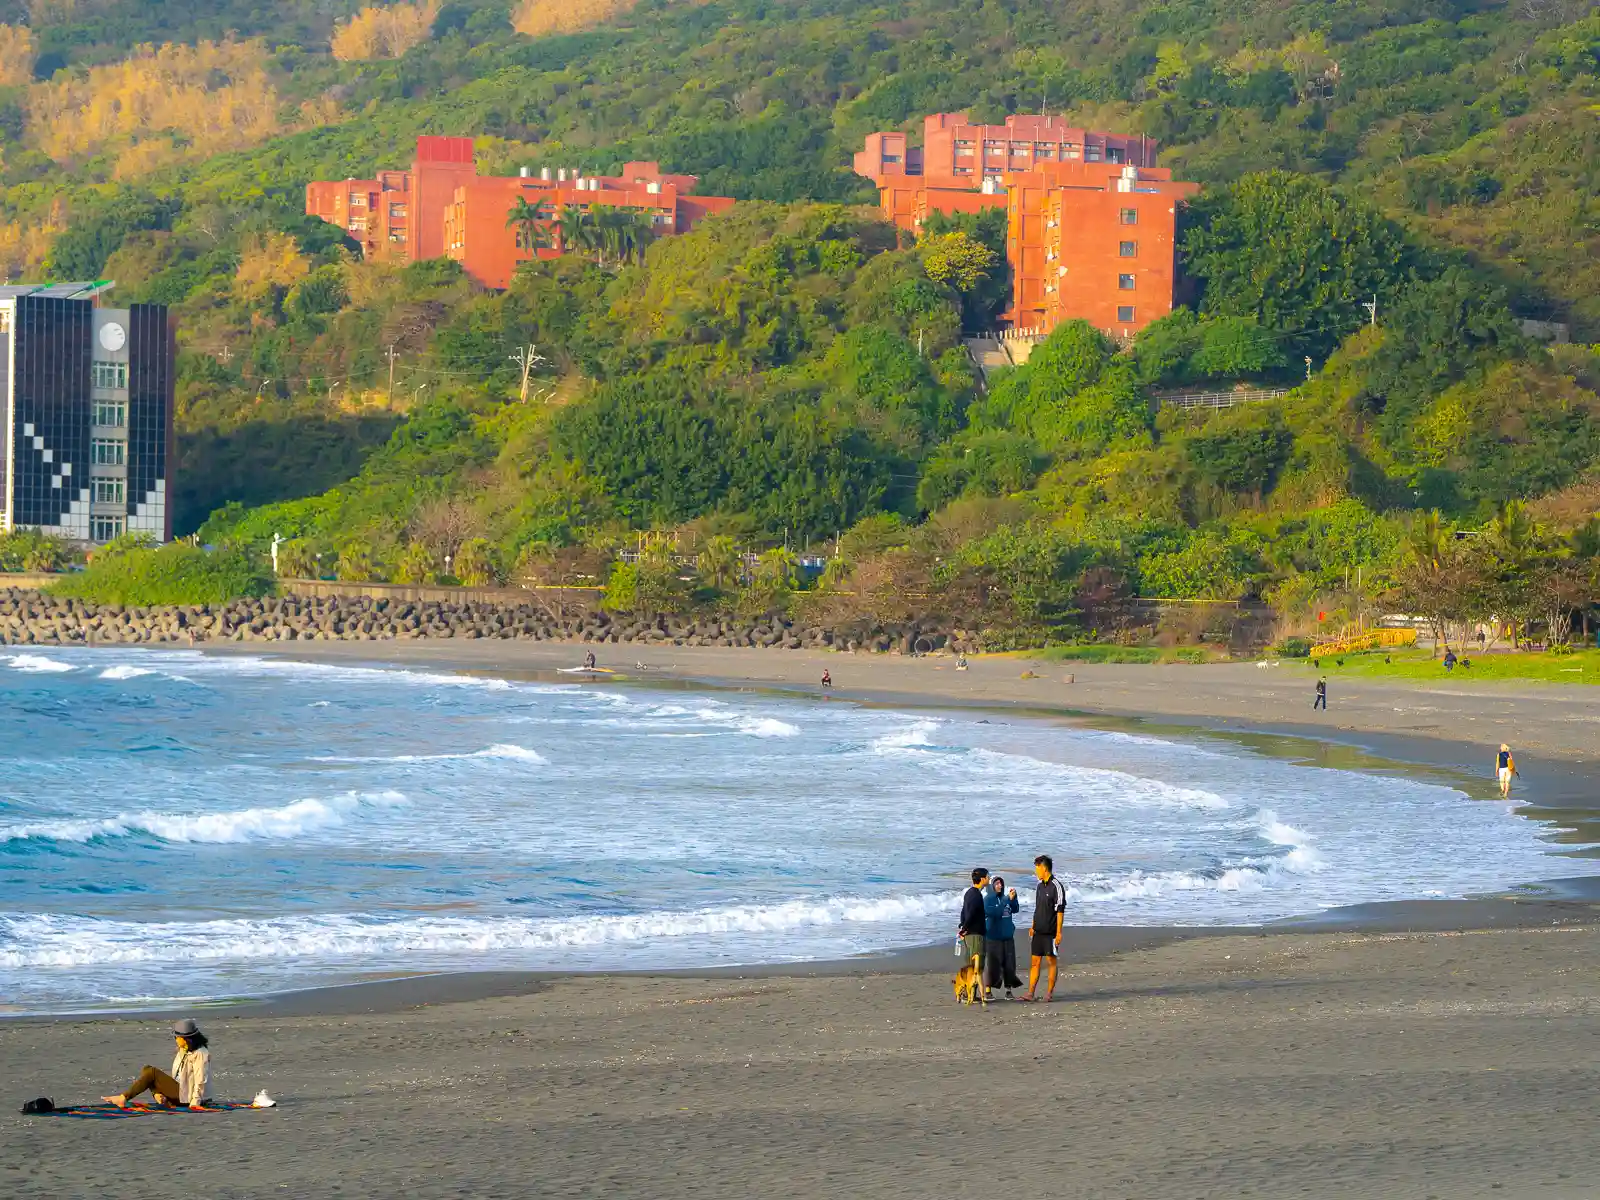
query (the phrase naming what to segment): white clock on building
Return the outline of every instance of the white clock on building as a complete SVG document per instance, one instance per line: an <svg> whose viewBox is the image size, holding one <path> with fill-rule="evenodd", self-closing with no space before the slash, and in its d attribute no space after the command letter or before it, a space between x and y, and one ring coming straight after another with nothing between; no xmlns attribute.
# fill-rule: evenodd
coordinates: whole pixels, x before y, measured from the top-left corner
<svg viewBox="0 0 1600 1200"><path fill-rule="evenodd" d="M127 338L126 332L123 326L115 322L107 322L100 327L98 336L100 344L106 351L115 352L121 350L125 345Z"/></svg>

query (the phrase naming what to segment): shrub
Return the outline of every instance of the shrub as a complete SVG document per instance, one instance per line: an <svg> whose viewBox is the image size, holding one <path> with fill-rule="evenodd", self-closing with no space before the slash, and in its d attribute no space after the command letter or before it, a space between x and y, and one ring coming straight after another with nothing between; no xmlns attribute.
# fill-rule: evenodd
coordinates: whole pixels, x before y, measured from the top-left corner
<svg viewBox="0 0 1600 1200"><path fill-rule="evenodd" d="M241 597L269 595L274 591L274 581L258 556L241 549L207 551L183 541L156 548L136 547L117 552L97 554L86 571L65 577L49 589L54 594L105 604L132 606L191 604L222 604Z"/></svg>
<svg viewBox="0 0 1600 1200"><path fill-rule="evenodd" d="M1292 636L1283 639L1273 647L1273 653L1284 658L1308 658L1313 644L1312 639L1298 636Z"/></svg>

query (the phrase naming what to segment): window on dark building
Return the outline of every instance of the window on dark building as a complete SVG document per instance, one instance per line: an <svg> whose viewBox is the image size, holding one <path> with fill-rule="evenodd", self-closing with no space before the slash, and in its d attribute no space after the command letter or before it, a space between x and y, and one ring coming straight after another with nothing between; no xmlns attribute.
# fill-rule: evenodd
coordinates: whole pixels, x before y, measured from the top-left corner
<svg viewBox="0 0 1600 1200"><path fill-rule="evenodd" d="M1118 284L1119 290L1133 290L1135 287L1135 275L1125 273L1118 276Z"/></svg>

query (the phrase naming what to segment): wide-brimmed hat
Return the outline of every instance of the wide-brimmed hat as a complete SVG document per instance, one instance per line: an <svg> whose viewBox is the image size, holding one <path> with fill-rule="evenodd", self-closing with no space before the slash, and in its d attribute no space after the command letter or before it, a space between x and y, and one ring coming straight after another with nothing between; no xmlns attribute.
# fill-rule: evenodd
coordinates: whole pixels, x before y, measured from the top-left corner
<svg viewBox="0 0 1600 1200"><path fill-rule="evenodd" d="M186 1018L175 1023L172 1027L172 1032L176 1035L188 1037L200 1034L200 1028L194 1020Z"/></svg>

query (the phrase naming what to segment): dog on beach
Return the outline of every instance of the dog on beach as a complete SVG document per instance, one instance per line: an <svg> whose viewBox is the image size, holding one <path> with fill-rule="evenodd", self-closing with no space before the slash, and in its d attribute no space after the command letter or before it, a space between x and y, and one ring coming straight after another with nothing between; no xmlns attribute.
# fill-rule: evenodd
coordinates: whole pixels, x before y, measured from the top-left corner
<svg viewBox="0 0 1600 1200"><path fill-rule="evenodd" d="M959 969L953 980L953 989L957 1002L965 1004L979 1003L986 1005L987 1001L983 993L982 981L978 967L970 962Z"/></svg>

